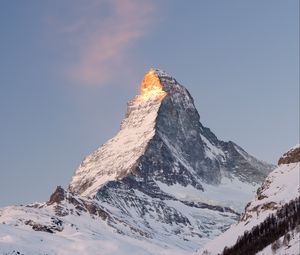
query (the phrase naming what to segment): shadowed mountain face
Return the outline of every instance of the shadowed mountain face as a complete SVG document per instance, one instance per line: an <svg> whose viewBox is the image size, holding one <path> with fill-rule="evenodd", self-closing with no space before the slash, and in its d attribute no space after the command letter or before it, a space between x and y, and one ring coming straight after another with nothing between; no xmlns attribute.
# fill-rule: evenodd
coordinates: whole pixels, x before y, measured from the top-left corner
<svg viewBox="0 0 300 255"><path fill-rule="evenodd" d="M236 221L245 205L254 195L256 189L273 166L256 159L234 143L221 141L207 128L201 124L199 115L189 92L172 77L165 72L157 69L151 69L145 76L141 84L141 94L129 102L127 112L121 124L121 128L117 135L108 141L93 153L85 158L75 173L67 191L59 187L47 203L32 205L28 207L12 207L12 211L20 212L23 218L29 218L26 227L41 231L49 229L55 234L59 231L59 239L75 231L80 232L73 241L80 245L85 239L99 241L106 232L113 230L115 239L127 238L125 243L134 250L138 246L134 240L141 240L148 244L149 252L136 254L159 254L167 249L181 253L195 250L211 239L220 234ZM95 224L92 237L88 234L86 221L96 218L100 223ZM54 223L46 217L55 218ZM11 218L12 225L15 219ZM54 225L58 222L59 226Z"/></svg>

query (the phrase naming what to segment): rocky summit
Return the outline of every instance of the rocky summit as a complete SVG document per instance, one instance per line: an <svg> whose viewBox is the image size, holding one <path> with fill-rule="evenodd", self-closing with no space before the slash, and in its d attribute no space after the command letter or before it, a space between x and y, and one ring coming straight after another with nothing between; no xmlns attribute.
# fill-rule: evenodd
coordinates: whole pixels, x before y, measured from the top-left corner
<svg viewBox="0 0 300 255"><path fill-rule="evenodd" d="M33 254L38 254L40 247L47 254L73 254L78 246L84 254L124 254L129 250L134 254L163 254L190 253L223 232L232 224L237 221L246 203L254 196L256 189L262 182L273 166L254 158L233 142L220 141L214 133L200 122L200 116L195 107L193 98L185 87L178 83L176 79L163 71L152 68L144 77L141 83L141 93L128 103L128 108L119 133L90 155L86 157L75 172L68 189L58 187L48 202L29 205L8 207L0 210L0 223L5 222L4 234L19 241L18 252L29 251ZM36 231L43 232L40 243L29 242L37 236ZM5 242L3 250L12 255L12 246ZM103 250L100 253L97 248L100 243ZM46 243L53 245L49 248Z"/></svg>

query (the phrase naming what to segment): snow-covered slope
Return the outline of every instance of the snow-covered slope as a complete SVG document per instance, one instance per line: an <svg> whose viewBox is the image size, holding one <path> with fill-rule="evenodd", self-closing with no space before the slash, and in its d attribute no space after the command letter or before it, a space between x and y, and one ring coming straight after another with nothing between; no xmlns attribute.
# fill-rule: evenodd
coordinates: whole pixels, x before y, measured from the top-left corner
<svg viewBox="0 0 300 255"><path fill-rule="evenodd" d="M175 254L184 254L178 253L178 249L166 248L164 244L164 240L156 240L150 242L142 238L133 238L122 235L108 224L109 219L103 218L84 210L66 200L59 205L36 204L25 206L14 206L5 208L0 211L0 255L15 255L19 254L28 255L68 255L72 254L89 255L110 255L114 254L123 255L131 254L136 255L144 255L155 254L160 255Z"/></svg>
<svg viewBox="0 0 300 255"><path fill-rule="evenodd" d="M141 94L128 103L128 109L118 134L86 158L76 171L67 191L58 187L48 203L32 206L10 207L0 211L0 223L6 221L4 232L9 234L0 235L0 240L6 248L10 239L14 240L14 228L18 233L25 231L23 240L25 244L33 230L42 230L52 240L59 238L58 242L64 242L66 247L72 247L82 242L82 254L88 253L94 244L92 240L101 242L110 238L120 240L120 246L126 250L127 245L143 254L147 252L158 255L162 250L185 252L192 252L223 232L232 224L237 221L246 203L253 197L256 189L273 166L256 159L234 143L221 141L207 128L201 124L199 115L189 92L172 77L165 72L157 69L151 69L145 76L141 84ZM60 231L55 230L50 234L52 218L58 218L62 225L67 226ZM47 250L47 254L61 254L58 246L53 246ZM101 223L93 224L93 234L91 237L88 221L88 217ZM150 249L142 252L140 248L141 243ZM27 219L35 218L34 223L26 224ZM89 240L91 248L86 248L84 241ZM66 248L66 254L73 254ZM73 225L79 225L74 230ZM107 237L103 237L108 230ZM18 241L17 246L23 242Z"/></svg>
<svg viewBox="0 0 300 255"><path fill-rule="evenodd" d="M268 254L272 255L276 254L281 255L299 255L300 253L300 229L296 229L298 230L290 231L283 236L278 239L273 243L266 246L264 249L257 253L257 255L268 255Z"/></svg>
<svg viewBox="0 0 300 255"><path fill-rule="evenodd" d="M270 173L261 186L257 191L256 198L247 205L239 223L233 225L224 233L210 242L197 253L200 254L221 254L225 246L230 247L236 244L237 240L243 236L246 231L250 232L253 228L261 225L261 223L266 222L268 217L273 214L277 219L274 221L280 222L278 215L281 217L282 212L290 203L293 208L299 203L300 189L299 183L300 177L300 147L297 145L291 149L280 158L278 167ZM271 245L266 244L266 248L258 254L300 254L299 243L300 243L299 239L300 225L295 229L283 233L286 233L276 240L279 247L276 247L276 243ZM291 237L291 242L285 241L285 246L283 240L288 233ZM300 215L300 210L296 214ZM296 248L297 252L293 253Z"/></svg>

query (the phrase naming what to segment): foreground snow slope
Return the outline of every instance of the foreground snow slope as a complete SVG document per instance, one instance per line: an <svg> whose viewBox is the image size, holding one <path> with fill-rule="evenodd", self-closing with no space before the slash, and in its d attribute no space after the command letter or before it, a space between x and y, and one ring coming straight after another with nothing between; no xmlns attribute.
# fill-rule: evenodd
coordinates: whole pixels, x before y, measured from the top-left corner
<svg viewBox="0 0 300 255"><path fill-rule="evenodd" d="M55 213L55 206L48 206L44 208L39 208L19 207L8 207L1 210L0 239L0 254L46 255L61 255L74 254L87 255L94 254L109 255L114 254L121 255L134 254L132 255L167 254L185 254L177 249L165 248L164 240L154 240L154 242L150 242L144 239L134 239L118 233L105 222L96 217L91 217L90 213L71 214L64 216L61 222ZM31 221L40 226L49 226L48 231L38 230L32 231ZM68 209L77 212L75 206L67 204Z"/></svg>
<svg viewBox="0 0 300 255"><path fill-rule="evenodd" d="M279 161L279 165L275 170L270 173L257 192L256 198L248 204L242 217L238 223L233 225L224 233L210 242L201 249L197 254L221 254L225 246L229 247L234 245L237 241L239 237L243 235L245 231L250 231L253 227L257 226L265 220L271 214L275 214L292 200L298 200L300 193L299 181L300 167L300 148L298 144L282 156ZM277 254L300 254L299 245L299 232L295 232L291 231L293 238L291 242L288 246L277 250ZM271 245L269 245L259 254L275 254L270 252ZM295 249L297 249L297 253L293 253Z"/></svg>

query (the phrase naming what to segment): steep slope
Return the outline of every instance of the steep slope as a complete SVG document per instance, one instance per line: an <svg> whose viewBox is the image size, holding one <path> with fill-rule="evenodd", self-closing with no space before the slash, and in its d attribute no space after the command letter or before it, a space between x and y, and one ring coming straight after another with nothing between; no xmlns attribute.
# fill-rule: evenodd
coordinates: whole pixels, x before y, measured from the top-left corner
<svg viewBox="0 0 300 255"><path fill-rule="evenodd" d="M128 109L125 118L121 124L121 128L118 134L85 159L81 164L72 179L70 186L71 191L87 196L93 196L102 185L111 180L122 179L122 177L131 174L135 169L137 164L137 160L143 155L149 142L153 137L155 133L155 121L157 117L157 113L162 99L166 93L163 91L157 78L150 72L145 77L141 85L141 95L128 103ZM143 90L147 83L152 90Z"/></svg>
<svg viewBox="0 0 300 255"><path fill-rule="evenodd" d="M33 204L25 206L11 206L0 210L0 255L69 255L73 254L88 255L92 254L99 255L125 255L130 254L137 255L141 255L158 254L156 255L179 254L177 249L175 250L170 248L166 250L162 239L155 242L150 242L142 238L132 238L122 235L113 229L109 223L115 220L101 210L101 206L94 201L81 198L65 193L65 199L59 203L45 203Z"/></svg>
<svg viewBox="0 0 300 255"><path fill-rule="evenodd" d="M193 251L224 231L232 224L237 221L245 203L251 199L256 189L273 166L256 159L234 143L221 141L207 128L200 123L200 117L194 105L193 99L187 90L172 77L163 71L151 69L145 76L141 84L141 94L128 103L128 109L118 134L86 158L76 171L67 191L60 187L55 191L48 203L27 206L11 207L0 210L0 222L5 222L4 234L0 239L6 246L9 239L15 240L13 234L16 228L17 236L22 233L29 238L32 234L32 230L45 232L45 238L65 243L66 247L82 247L82 254L89 251L84 243L88 239L91 246L96 245L97 240L108 240L102 236L108 231L107 236L120 241L120 250L130 248L142 254L159 254L167 251L189 252ZM61 250L52 246L46 250L48 254L61 254ZM88 221L89 217L102 223L94 223L91 232ZM51 218L58 219L63 228L57 229ZM137 240L149 249L141 251L140 246L133 243ZM35 245L29 249L35 250ZM116 250L115 254L122 253Z"/></svg>
<svg viewBox="0 0 300 255"><path fill-rule="evenodd" d="M240 254L256 254L256 251L250 251L255 247L260 250L260 254L300 254L300 188L299 184L300 172L300 146L298 145L291 149L280 158L276 169L270 173L261 186L257 191L256 198L246 206L245 211L239 222L230 227L230 229L206 245L198 254L221 254L226 245L228 248L234 246L239 248L232 248L227 250L224 254L237 254L247 249L247 253L244 252ZM243 243L247 241L247 245ZM251 235L257 238L250 237Z"/></svg>
<svg viewBox="0 0 300 255"><path fill-rule="evenodd" d="M248 154L241 148L232 142L222 142L207 128L200 123L200 117L194 105L193 99L187 90L172 77L165 72L152 68L145 76L141 86L141 95L128 103L128 108L125 118L122 122L121 129L118 134L84 160L73 177L69 187L70 191L84 196L95 197L104 186L112 180L125 182L127 177L136 177L136 185L142 181L143 187L150 182L151 186L155 180L169 185L179 184L185 187L189 184L198 190L203 191L203 184L221 184L224 178L233 179L254 185L261 182L273 166L257 160Z"/></svg>

